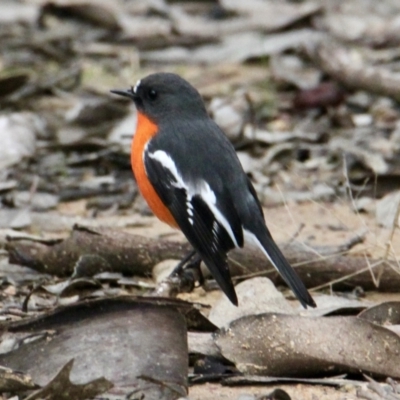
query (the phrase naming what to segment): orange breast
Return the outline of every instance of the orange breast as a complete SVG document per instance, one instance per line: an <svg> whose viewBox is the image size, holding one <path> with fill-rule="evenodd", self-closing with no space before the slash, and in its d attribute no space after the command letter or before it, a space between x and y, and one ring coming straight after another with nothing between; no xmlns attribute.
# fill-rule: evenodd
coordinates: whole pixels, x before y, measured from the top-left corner
<svg viewBox="0 0 400 400"><path fill-rule="evenodd" d="M155 124L142 113L138 112L137 128L132 142L131 151L131 164L140 192L147 202L152 211L159 219L173 227L179 228L174 218L166 206L162 202L147 177L144 164L143 157L144 149L149 140L157 134L157 125Z"/></svg>

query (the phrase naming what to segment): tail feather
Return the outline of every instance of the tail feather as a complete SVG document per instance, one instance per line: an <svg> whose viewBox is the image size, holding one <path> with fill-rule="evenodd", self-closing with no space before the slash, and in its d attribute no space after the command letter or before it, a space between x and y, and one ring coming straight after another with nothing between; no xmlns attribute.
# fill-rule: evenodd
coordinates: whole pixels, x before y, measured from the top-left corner
<svg viewBox="0 0 400 400"><path fill-rule="evenodd" d="M204 262L207 266L211 273L211 274L230 301L236 306L238 306L238 301L236 293L231 277L228 264L226 260L213 260L209 257L203 253L199 253L202 258Z"/></svg>
<svg viewBox="0 0 400 400"><path fill-rule="evenodd" d="M245 233L246 237L252 242L256 244L263 252L275 268L281 275L284 280L296 296L304 308L307 308L307 306L316 307L315 303L304 284L297 273L292 267L286 259L267 230L260 234L256 235L246 229Z"/></svg>

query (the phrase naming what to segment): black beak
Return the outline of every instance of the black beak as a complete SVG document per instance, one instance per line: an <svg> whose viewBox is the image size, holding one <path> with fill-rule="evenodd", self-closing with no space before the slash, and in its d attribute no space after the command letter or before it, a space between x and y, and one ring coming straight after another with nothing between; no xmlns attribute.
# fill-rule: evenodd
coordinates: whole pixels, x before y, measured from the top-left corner
<svg viewBox="0 0 400 400"><path fill-rule="evenodd" d="M110 92L114 94L120 95L121 96L131 98L129 99L134 100L138 97L137 96L134 92L133 88L132 87L126 90L111 90Z"/></svg>

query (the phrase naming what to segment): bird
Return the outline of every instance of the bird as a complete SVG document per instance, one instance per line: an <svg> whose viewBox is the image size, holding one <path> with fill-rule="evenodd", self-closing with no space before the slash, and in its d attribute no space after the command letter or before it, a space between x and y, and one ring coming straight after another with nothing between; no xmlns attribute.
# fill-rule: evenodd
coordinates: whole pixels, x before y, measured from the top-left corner
<svg viewBox="0 0 400 400"><path fill-rule="evenodd" d="M127 97L133 101L137 110L137 123L131 146L131 165L139 190L153 212L159 219L174 228L180 229L210 271L213 277L230 301L237 306L238 301L228 265L228 254L231 249L244 247L245 242L255 244L280 274L304 308L315 307L315 303L299 276L282 254L266 225L262 207L252 183L244 171L234 148L228 138L208 114L203 99L195 87L175 73L159 72L148 75L126 90L110 90L115 94Z"/></svg>

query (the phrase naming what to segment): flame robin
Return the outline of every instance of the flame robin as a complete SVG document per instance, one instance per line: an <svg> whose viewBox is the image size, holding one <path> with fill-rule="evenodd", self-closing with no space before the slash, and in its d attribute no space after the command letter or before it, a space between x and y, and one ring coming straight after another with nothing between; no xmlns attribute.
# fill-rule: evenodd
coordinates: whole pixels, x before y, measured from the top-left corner
<svg viewBox="0 0 400 400"><path fill-rule="evenodd" d="M111 92L132 99L138 111L137 125L131 148L131 158L132 168L140 191L154 213L158 218L173 227L181 230L202 259L221 288L233 304L238 305L237 298L228 267L227 254L232 248L243 247L245 240L255 243L278 271L304 307L316 305L300 278L285 258L274 241L265 223L262 209L254 188L244 171L232 145L222 131L208 115L202 99L198 91L180 76L170 73L156 73L138 81L134 87L125 91L115 90Z"/></svg>

